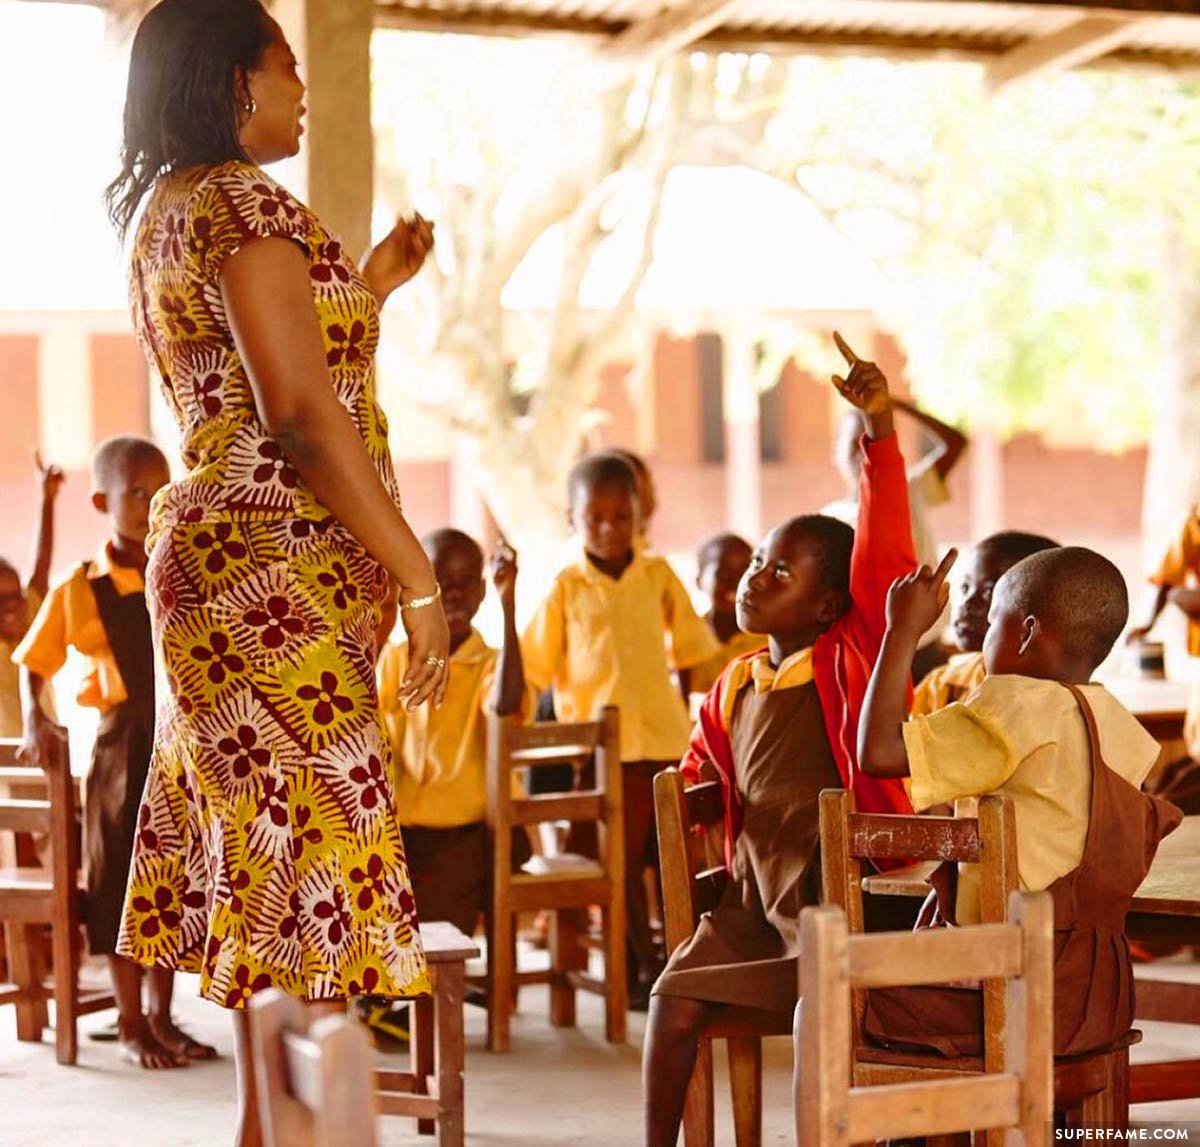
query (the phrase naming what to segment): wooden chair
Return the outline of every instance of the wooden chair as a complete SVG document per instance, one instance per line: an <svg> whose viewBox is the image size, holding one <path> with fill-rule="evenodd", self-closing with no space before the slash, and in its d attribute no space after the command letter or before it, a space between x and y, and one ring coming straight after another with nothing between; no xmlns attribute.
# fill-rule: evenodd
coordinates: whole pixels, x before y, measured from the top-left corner
<svg viewBox="0 0 1200 1147"><path fill-rule="evenodd" d="M844 911L834 906L808 907L801 914L802 957L795 1029L796 1065L795 1098L797 1141L803 1147L838 1147L877 1140L923 1136L938 1137L976 1128L1005 1130L1031 1147L1043 1143L1052 1112L1052 1033L1045 1019L1052 1009L1053 907L1049 893L1016 894L1009 900L1009 923L901 933L850 934ZM879 987L939 983L949 980L974 979L1003 983L1009 1023L1001 1043L1001 1064L983 1074L928 1076L922 1080L865 1086L852 1079L853 993Z"/></svg>
<svg viewBox="0 0 1200 1147"><path fill-rule="evenodd" d="M724 808L721 784L706 782L687 788L678 769L667 769L655 777L655 806L662 880L666 941L669 954L692 936L702 914L716 905L728 880L724 857ZM713 1065L713 1039L726 1040L735 1132L737 1147L755 1147L762 1139L762 1036L790 1034L791 1017L774 1017L759 1010L728 1006L702 1031L682 1124L687 1147L711 1147L715 1140Z"/></svg>
<svg viewBox="0 0 1200 1147"><path fill-rule="evenodd" d="M0 1002L16 1005L18 1039L38 1043L48 1020L46 1001L53 998L56 1059L62 1065L75 1064L78 1050L77 1021L81 1015L116 1006L110 991L83 994L79 990L79 919L80 901L75 786L70 767L65 731L57 742L46 770L22 766L17 758L20 741L0 739L0 848L0 921L4 922L10 983L0 984ZM24 834L44 834L49 840L49 867L20 864L33 858ZM46 946L43 936L47 925L50 931L50 954L53 964L52 982L47 982ZM39 794L15 796L15 792Z"/></svg>
<svg viewBox="0 0 1200 1147"><path fill-rule="evenodd" d="M524 724L493 717L489 731L488 818L493 844L492 901L488 939L488 1046L491 1051L509 1051L513 998L518 985L549 982L551 996L550 1019L555 1026L575 1026L575 990L584 989L604 995L606 1003L606 1037L609 1042L625 1042L627 1029L626 924L622 787L618 712L611 707L595 722ZM562 821L596 823L599 837L599 860L569 854L534 858L518 873L511 872L512 827ZM584 790L523 797L513 796L512 775L516 770L566 764L578 765L594 760L595 786ZM550 943L551 966L548 972L521 971L517 969L514 920L517 914L544 910L552 912ZM597 981L587 974L588 952L586 910L593 905L601 907L605 979Z"/></svg>
<svg viewBox="0 0 1200 1147"><path fill-rule="evenodd" d="M464 1087L465 1047L463 1016L466 960L479 955L479 947L452 924L437 921L421 924L420 931L432 982L432 994L412 1001L410 1039L411 1070L405 1073L378 1068L373 1075L379 1110L384 1114L416 1116L419 1134L437 1134L439 1147L462 1147L465 1139L465 1110Z"/></svg>
<svg viewBox="0 0 1200 1147"><path fill-rule="evenodd" d="M977 817L900 816L856 813L852 794L842 790L826 790L820 796L823 902L843 908L851 933L863 932L862 860L900 859L978 863L980 871L980 923L1003 923L1018 880L1015 823L1011 800L996 794L979 799ZM952 1058L884 1050L865 1041L861 1029L866 993L853 993L854 1028L851 1036L855 1084L887 1083L925 1077L929 1074L996 1072L1003 1059L1007 1019L1004 985L997 980L984 985L984 1053L982 1058L969 1056ZM1128 1122L1129 1047L1141 1040L1141 1033L1135 1030L1112 1047L1078 1056L1056 1058L1054 1076L1055 1106L1075 1122L1126 1127ZM1000 1136L988 1133L988 1143L999 1143ZM878 886L887 876L864 882Z"/></svg>
<svg viewBox="0 0 1200 1147"><path fill-rule="evenodd" d="M299 999L272 988L251 998L250 1034L260 1118L266 1147L374 1147L377 1141L375 1131L375 1103L371 1085L372 1051L368 1034L361 1026L343 1015L325 1015L310 1022L310 1010Z"/></svg>

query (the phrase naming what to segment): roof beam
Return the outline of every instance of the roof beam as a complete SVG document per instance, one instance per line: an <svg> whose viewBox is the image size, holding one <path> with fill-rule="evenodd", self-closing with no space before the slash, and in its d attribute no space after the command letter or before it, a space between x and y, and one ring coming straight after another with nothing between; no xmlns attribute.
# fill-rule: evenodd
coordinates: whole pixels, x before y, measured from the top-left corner
<svg viewBox="0 0 1200 1147"><path fill-rule="evenodd" d="M607 42L597 54L603 58L628 60L639 65L655 62L678 52L706 36L735 14L737 9L743 6L744 0L688 0L645 19L637 20Z"/></svg>
<svg viewBox="0 0 1200 1147"><path fill-rule="evenodd" d="M1094 15L1077 19L1057 32L1030 40L1007 52L987 65L986 84L993 94L1038 75L1065 70L1093 61L1124 45L1141 23L1137 18L1111 15Z"/></svg>

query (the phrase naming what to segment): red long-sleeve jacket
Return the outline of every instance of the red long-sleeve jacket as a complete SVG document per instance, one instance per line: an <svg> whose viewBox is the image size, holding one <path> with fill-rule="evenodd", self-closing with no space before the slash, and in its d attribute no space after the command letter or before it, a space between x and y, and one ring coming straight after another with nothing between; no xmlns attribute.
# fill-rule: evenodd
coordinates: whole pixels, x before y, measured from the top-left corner
<svg viewBox="0 0 1200 1147"><path fill-rule="evenodd" d="M859 770L856 757L857 729L866 691L886 628L886 596L894 579L916 568L911 532L905 464L895 434L878 440L863 439L864 459L860 481L858 518L850 571L851 605L848 612L819 637L813 646L813 670L832 752L844 784L854 792L859 811L910 814L914 811L900 780L871 778ZM729 665L704 700L681 769L688 784L699 782L701 766L708 761L718 770L725 792L727 865L732 864L733 846L741 827L742 814L726 714L733 708L727 692L744 682L745 674L738 667L757 654L748 654Z"/></svg>

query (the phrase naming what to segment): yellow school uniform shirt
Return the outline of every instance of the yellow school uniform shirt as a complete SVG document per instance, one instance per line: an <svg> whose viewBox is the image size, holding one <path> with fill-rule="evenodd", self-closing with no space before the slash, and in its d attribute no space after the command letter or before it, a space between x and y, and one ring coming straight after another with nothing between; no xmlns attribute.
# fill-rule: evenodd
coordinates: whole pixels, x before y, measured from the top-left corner
<svg viewBox="0 0 1200 1147"><path fill-rule="evenodd" d="M664 558L635 546L634 559L618 580L599 572L578 543L574 557L559 573L521 639L527 681L538 691L553 686L557 716L564 722L593 720L604 706L615 705L620 710L621 754L626 761L679 759L688 746L690 719L680 692L671 679L671 669L691 669L713 656L719 646L708 625L696 612L683 585Z"/></svg>
<svg viewBox="0 0 1200 1147"><path fill-rule="evenodd" d="M447 687L443 704L438 710L427 704L410 713L399 700L399 688L408 667L408 643L385 645L378 667L380 706L392 745L396 782L396 806L400 824L441 829L483 822L487 805L487 714L490 710L498 656L475 629L449 659ZM532 713L537 697L528 689L521 713Z"/></svg>
<svg viewBox="0 0 1200 1147"><path fill-rule="evenodd" d="M15 651L20 644L0 639L0 738L20 738L23 734L23 716L19 685L19 663L13 659ZM41 597L34 589L26 589L26 625L31 624L40 606Z"/></svg>
<svg viewBox="0 0 1200 1147"><path fill-rule="evenodd" d="M1073 696L1061 683L1012 675L989 677L965 699L929 716L916 716L902 727L912 780L911 798L917 810L996 792L1011 797L1015 815L1020 888L1039 892L1077 867L1082 859L1089 819L1092 777L1086 726ZM1138 789L1158 758L1161 746L1103 686L1091 684L1082 688L1095 716L1106 765ZM961 865L956 913L961 924L979 921L979 878L975 865Z"/></svg>
<svg viewBox="0 0 1200 1147"><path fill-rule="evenodd" d="M1174 588L1196 583L1200 578L1200 508L1195 508L1189 516L1178 536L1173 541L1158 569L1151 574L1149 581L1158 586ZM1187 648L1190 655L1200 657L1200 620L1189 618L1187 628Z"/></svg>
<svg viewBox="0 0 1200 1147"><path fill-rule="evenodd" d="M707 694L726 667L737 657L763 648L768 640L763 636L744 633L738 631L728 641L720 643L717 652L711 657L692 669L690 691L694 694ZM720 641L713 632L714 640Z"/></svg>
<svg viewBox="0 0 1200 1147"><path fill-rule="evenodd" d="M88 660L88 666L77 696L79 705L107 711L125 702L127 694L107 637L89 581L108 574L119 596L146 592L142 570L115 564L110 546L106 543L98 552L89 569L82 564L53 586L41 606L28 632L13 655L13 660L45 678L52 678L65 663L69 648L74 648Z"/></svg>
<svg viewBox="0 0 1200 1147"><path fill-rule="evenodd" d="M965 697L982 683L987 675L982 652L957 653L943 665L936 667L926 675L914 691L911 713L915 716L931 714Z"/></svg>

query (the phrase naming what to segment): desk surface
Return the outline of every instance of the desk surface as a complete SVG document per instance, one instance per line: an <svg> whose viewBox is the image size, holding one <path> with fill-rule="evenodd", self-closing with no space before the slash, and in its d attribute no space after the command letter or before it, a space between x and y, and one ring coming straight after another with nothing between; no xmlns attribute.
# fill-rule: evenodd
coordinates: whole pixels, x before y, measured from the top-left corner
<svg viewBox="0 0 1200 1147"><path fill-rule="evenodd" d="M1188 704L1190 689L1188 683L1174 680L1122 676L1109 678L1100 682L1128 709L1141 720L1150 719L1183 720Z"/></svg>

